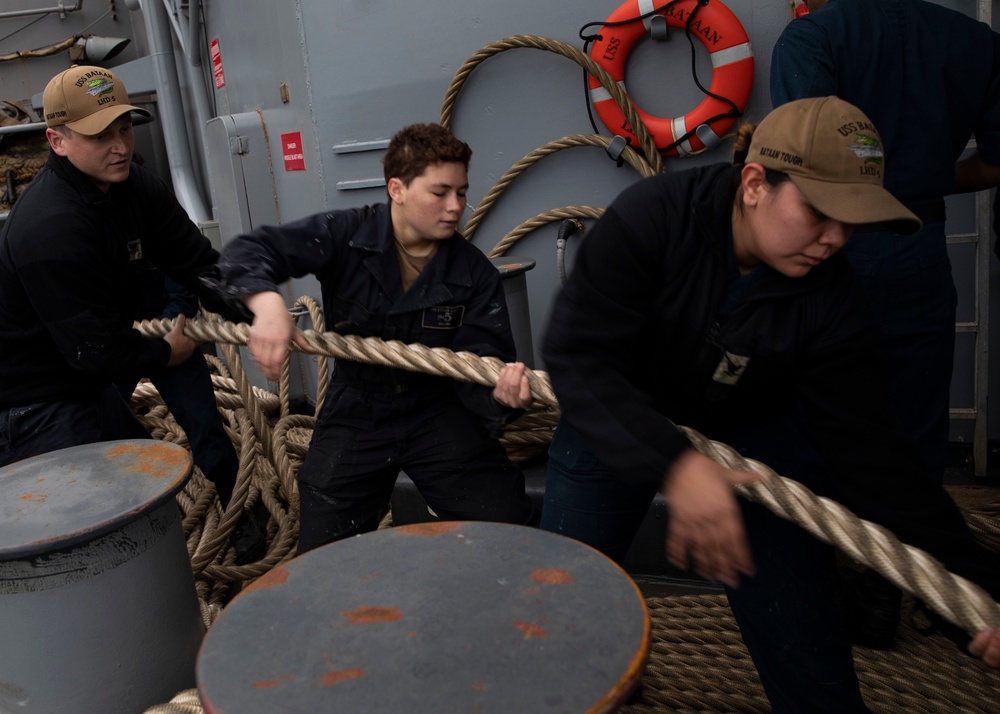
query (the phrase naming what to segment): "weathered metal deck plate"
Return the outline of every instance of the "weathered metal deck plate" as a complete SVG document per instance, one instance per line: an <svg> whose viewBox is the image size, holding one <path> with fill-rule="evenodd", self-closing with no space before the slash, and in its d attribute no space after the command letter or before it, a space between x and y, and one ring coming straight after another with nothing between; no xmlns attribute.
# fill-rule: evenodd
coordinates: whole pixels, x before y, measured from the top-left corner
<svg viewBox="0 0 1000 714"><path fill-rule="evenodd" d="M189 452L181 446L160 441L139 439L97 443L68 448L20 461L0 469L0 561L29 557L75 546L116 530L148 513L178 492L189 478L192 468Z"/></svg>
<svg viewBox="0 0 1000 714"><path fill-rule="evenodd" d="M613 712L637 686L649 652L649 619L643 597L629 577L609 559L577 541L532 528L483 522L446 522L389 528L325 546L273 569L236 597L210 629L198 658L197 675L201 700L208 714L341 711L374 713L427 712Z"/></svg>

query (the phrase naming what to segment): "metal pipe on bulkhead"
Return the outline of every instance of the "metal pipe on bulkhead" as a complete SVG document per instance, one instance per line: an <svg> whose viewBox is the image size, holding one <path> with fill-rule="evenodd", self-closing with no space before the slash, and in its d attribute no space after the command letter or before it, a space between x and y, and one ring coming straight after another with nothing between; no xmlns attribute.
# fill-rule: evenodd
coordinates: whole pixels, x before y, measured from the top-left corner
<svg viewBox="0 0 1000 714"><path fill-rule="evenodd" d="M206 174L206 128L207 122L215 116L207 88L202 63L203 47L199 39L201 31L201 0L189 0L188 7L189 19L187 45L188 49L184 66L194 103L195 121L199 135L198 140L199 153L196 155L197 165L201 172L202 185L209 186L210 182Z"/></svg>
<svg viewBox="0 0 1000 714"><path fill-rule="evenodd" d="M162 121L162 130L166 147L174 191L179 201L193 221L200 222L212 218L190 149L190 141L183 112L184 103L175 64L171 32L165 8L159 0L126 0L126 6L131 10L139 9L142 14L150 46L158 97L157 109Z"/></svg>
<svg viewBox="0 0 1000 714"><path fill-rule="evenodd" d="M73 7L67 7L61 3L54 7L27 9L12 11L6 11L0 12L0 19L34 15L43 15L53 13L59 13L61 18L66 13L79 11L82 7L82 0L77 0Z"/></svg>

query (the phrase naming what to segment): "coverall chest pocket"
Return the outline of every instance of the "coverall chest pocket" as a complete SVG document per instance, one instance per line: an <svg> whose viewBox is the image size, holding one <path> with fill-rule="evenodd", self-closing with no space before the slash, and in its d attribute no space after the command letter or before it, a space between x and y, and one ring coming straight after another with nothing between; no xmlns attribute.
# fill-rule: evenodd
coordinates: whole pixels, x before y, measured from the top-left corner
<svg viewBox="0 0 1000 714"><path fill-rule="evenodd" d="M373 312L369 307L358 301L337 297L333 302L332 319L329 323L332 330L344 334L353 334L365 336L387 337L385 333L386 319L384 314Z"/></svg>

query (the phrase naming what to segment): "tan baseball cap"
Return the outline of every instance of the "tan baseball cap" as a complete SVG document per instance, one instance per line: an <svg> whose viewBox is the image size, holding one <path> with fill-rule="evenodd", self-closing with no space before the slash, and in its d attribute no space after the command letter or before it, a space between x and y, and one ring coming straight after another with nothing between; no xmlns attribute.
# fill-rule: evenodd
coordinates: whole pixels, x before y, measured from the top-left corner
<svg viewBox="0 0 1000 714"><path fill-rule="evenodd" d="M92 136L100 133L119 117L128 112L136 112L147 117L151 116L149 112L131 104L124 85L114 73L107 69L94 66L74 66L51 78L43 93L43 109L46 125L50 127L64 125L83 135Z"/></svg>
<svg viewBox="0 0 1000 714"><path fill-rule="evenodd" d="M754 131L746 160L787 174L793 183L817 210L834 219L854 225L878 224L897 233L912 234L921 228L922 222L883 187L884 159L883 145L875 126L860 109L836 96L797 100L776 108L761 121Z"/></svg>

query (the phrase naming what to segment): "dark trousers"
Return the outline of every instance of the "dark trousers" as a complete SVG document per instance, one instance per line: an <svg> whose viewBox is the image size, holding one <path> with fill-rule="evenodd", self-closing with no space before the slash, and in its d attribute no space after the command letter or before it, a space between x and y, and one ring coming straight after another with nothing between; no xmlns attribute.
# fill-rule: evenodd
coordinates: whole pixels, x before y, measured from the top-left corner
<svg viewBox="0 0 1000 714"><path fill-rule="evenodd" d="M944 222L927 223L916 235L902 236L888 232L861 233L854 236L844 250L865 289L880 324L882 347L890 361L892 399L903 431L918 445L932 478L939 484L943 481L949 437L949 417L950 387L954 357L957 296L947 249Z"/></svg>
<svg viewBox="0 0 1000 714"><path fill-rule="evenodd" d="M797 526L774 515L762 506L740 501L756 569L754 578L742 578L739 589L726 588L727 596L774 712L866 712L853 666L853 654L836 597L837 579L833 550ZM551 442L541 527L585 542L621 563L657 489L629 486L619 481L597 461L578 432L562 420ZM798 473L812 490L822 492L822 472L809 448L789 422L750 430L729 442L746 456L766 463L782 475L793 477Z"/></svg>
<svg viewBox="0 0 1000 714"><path fill-rule="evenodd" d="M149 434L136 419L115 388L111 386L93 400L40 403L0 410L0 467L34 456L74 446L113 440L150 438Z"/></svg>
<svg viewBox="0 0 1000 714"><path fill-rule="evenodd" d="M189 359L179 365L167 368L158 374L150 376L150 380L156 387L171 413L187 435L191 449L194 462L215 485L223 508L229 503L234 489L239 468L239 459L231 440L224 427L219 413L209 370L203 354L196 350ZM117 386L126 400L130 398L135 386L122 383Z"/></svg>
<svg viewBox="0 0 1000 714"><path fill-rule="evenodd" d="M300 496L299 554L338 539L375 529L388 503L399 471L403 468L435 514L443 520L480 520L528 524L534 510L525 492L524 475L507 457L498 440L489 437L481 419L466 409L452 393L410 391L396 394L365 391L333 381L318 420L306 458L297 476Z"/></svg>

